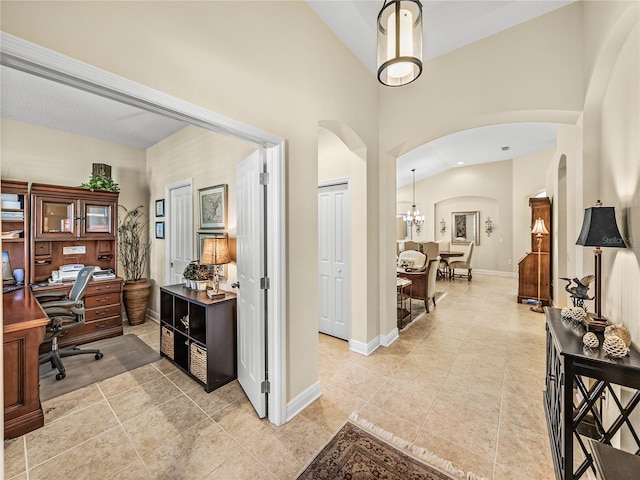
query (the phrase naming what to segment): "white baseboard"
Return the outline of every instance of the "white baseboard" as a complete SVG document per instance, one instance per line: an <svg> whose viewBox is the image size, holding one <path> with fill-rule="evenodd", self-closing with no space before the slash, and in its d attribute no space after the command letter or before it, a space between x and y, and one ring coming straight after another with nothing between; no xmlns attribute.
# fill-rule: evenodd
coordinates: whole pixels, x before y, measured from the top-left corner
<svg viewBox="0 0 640 480"><path fill-rule="evenodd" d="M368 356L380 346L380 338L376 337L368 343L361 342L351 339L349 341L349 349L354 352Z"/></svg>
<svg viewBox="0 0 640 480"><path fill-rule="evenodd" d="M146 317L158 323L160 322L160 317L159 313L152 310L148 308L146 312Z"/></svg>
<svg viewBox="0 0 640 480"><path fill-rule="evenodd" d="M317 381L289 402L287 406L286 418L286 422L288 422L322 395L321 389L319 381Z"/></svg>
<svg viewBox="0 0 640 480"><path fill-rule="evenodd" d="M389 346L399 338L399 332L397 327L392 330L392 331L385 335L380 335L380 345L387 347Z"/></svg>
<svg viewBox="0 0 640 480"><path fill-rule="evenodd" d="M478 274L485 275L501 276L506 277L517 278L518 274L513 272L478 269L472 269L472 275Z"/></svg>

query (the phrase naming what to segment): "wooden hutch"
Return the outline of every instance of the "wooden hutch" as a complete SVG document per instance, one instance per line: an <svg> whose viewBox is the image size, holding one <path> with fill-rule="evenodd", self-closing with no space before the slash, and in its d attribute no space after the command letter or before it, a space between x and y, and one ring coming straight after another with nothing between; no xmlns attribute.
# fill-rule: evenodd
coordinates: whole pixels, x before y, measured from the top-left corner
<svg viewBox="0 0 640 480"><path fill-rule="evenodd" d="M543 235L540 252L540 300L543 306L550 306L552 295L551 268L551 236L552 232L551 213L551 202L549 197L529 198L529 204L531 208L531 229L538 218L542 219L550 235ZM530 234L531 246L531 252L521 259L518 265L518 294L517 299L519 303L525 300L537 300L538 296L538 254L537 239L535 234Z"/></svg>

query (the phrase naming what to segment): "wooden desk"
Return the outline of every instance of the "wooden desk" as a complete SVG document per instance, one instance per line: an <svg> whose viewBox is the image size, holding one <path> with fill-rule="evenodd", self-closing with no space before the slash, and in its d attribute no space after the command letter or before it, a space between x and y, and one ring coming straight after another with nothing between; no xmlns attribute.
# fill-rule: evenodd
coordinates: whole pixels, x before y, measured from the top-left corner
<svg viewBox="0 0 640 480"><path fill-rule="evenodd" d="M7 439L22 435L44 425L44 418L39 396L39 370L38 351L45 334L45 327L49 320L27 286L20 290L3 294L3 338L4 402L4 438Z"/></svg>

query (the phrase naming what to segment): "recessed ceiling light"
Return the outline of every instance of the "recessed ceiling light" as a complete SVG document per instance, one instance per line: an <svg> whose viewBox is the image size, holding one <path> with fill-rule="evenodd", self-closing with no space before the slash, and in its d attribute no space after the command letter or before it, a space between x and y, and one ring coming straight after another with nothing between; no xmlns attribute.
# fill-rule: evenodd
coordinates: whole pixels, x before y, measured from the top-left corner
<svg viewBox="0 0 640 480"><path fill-rule="evenodd" d="M458 163L457 161L457 165L464 165L464 162L463 161L459 161Z"/></svg>
<svg viewBox="0 0 640 480"><path fill-rule="evenodd" d="M508 146L505 146L501 147L502 152L503 151L507 151L510 150L510 147Z"/></svg>

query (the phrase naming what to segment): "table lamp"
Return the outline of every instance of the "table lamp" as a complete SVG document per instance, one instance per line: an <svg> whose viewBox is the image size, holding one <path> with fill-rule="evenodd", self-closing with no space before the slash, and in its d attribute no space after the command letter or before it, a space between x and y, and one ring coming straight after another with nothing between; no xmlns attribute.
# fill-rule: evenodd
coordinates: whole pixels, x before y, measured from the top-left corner
<svg viewBox="0 0 640 480"><path fill-rule="evenodd" d="M535 223L531 231L531 233L536 235L537 243L538 260L537 271L537 302L536 306L530 308L530 310L535 312L542 313L544 312L541 302L540 297L541 271L541 249L542 237L546 234L550 234L546 227L542 218L538 218Z"/></svg>
<svg viewBox="0 0 640 480"><path fill-rule="evenodd" d="M596 247L594 251L596 289L595 296L595 307L596 311L593 320L601 322L606 322L601 313L601 256L602 252L601 247L605 247L626 248L626 245L620 233L616 222L614 207L602 207L601 201L597 199L596 206L585 209L584 217L581 231L576 242L577 245L586 246L592 246Z"/></svg>
<svg viewBox="0 0 640 480"><path fill-rule="evenodd" d="M225 294L219 290L219 266L231 262L228 245L228 239L225 237L204 238L203 251L200 263L207 265L213 265L214 269L213 282L213 291L211 292L207 291L207 296L211 299L223 298Z"/></svg>

